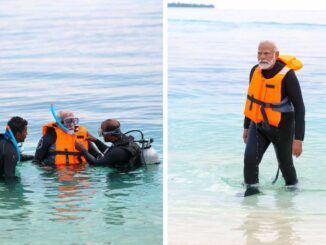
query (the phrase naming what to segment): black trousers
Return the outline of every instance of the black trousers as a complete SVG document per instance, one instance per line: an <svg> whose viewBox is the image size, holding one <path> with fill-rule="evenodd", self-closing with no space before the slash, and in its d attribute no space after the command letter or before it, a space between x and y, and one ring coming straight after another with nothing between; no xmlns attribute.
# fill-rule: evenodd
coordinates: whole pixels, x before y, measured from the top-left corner
<svg viewBox="0 0 326 245"><path fill-rule="evenodd" d="M251 122L249 127L248 140L246 146L244 158L244 179L246 184L255 184L259 182L259 165L265 152L270 144L271 143L273 144L280 169L285 180L286 185L293 185L298 182L295 167L294 169L292 154L292 147L294 131L294 121L292 116L292 119L282 124L282 120L278 128L271 126L269 131L264 130L260 124L257 125Z"/></svg>

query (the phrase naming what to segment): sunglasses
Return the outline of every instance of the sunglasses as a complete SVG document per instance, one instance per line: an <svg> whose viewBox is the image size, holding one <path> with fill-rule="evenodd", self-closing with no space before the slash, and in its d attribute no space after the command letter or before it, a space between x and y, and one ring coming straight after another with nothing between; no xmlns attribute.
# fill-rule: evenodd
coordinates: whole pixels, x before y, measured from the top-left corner
<svg viewBox="0 0 326 245"><path fill-rule="evenodd" d="M64 119L63 123L66 125L73 125L71 124L77 125L79 123L79 119L77 118L68 118Z"/></svg>
<svg viewBox="0 0 326 245"><path fill-rule="evenodd" d="M113 135L120 135L121 133L120 128L119 128L109 131L104 132L101 127L100 129L99 127L98 131L98 135L100 136L104 136L112 134Z"/></svg>

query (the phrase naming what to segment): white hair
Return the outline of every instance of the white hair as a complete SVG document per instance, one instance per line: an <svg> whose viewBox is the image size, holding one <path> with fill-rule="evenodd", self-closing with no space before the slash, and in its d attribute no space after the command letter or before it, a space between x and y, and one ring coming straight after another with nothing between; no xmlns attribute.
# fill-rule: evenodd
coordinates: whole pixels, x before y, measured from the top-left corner
<svg viewBox="0 0 326 245"><path fill-rule="evenodd" d="M258 46L259 47L261 45L265 44L269 44L273 47L273 51L276 52L278 52L279 51L277 45L276 46L275 42L268 40L264 40L260 41L260 42Z"/></svg>
<svg viewBox="0 0 326 245"><path fill-rule="evenodd" d="M65 111L59 111L57 115L57 116L60 120L61 121L62 121L66 118L70 117L74 117L74 113L73 112L68 110L63 110Z"/></svg>

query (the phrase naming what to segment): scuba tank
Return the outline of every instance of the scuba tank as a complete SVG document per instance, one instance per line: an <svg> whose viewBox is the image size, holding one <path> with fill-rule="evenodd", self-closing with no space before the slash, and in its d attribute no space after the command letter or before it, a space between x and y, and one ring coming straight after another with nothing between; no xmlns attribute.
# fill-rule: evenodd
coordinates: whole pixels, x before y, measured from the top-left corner
<svg viewBox="0 0 326 245"><path fill-rule="evenodd" d="M142 147L142 152L144 160L146 164L160 164L160 160L159 159L158 154L151 144L152 143L155 141L151 138L149 140L145 140L144 147L143 149Z"/></svg>
<svg viewBox="0 0 326 245"><path fill-rule="evenodd" d="M134 140L134 142L139 143L141 148L141 156L143 161L145 165L154 164L160 164L160 162L158 154L151 144L155 141L151 138L147 139L144 138L144 135L141 130L131 130L125 133L126 135L133 132L137 132L140 133L141 137L141 139L139 140Z"/></svg>

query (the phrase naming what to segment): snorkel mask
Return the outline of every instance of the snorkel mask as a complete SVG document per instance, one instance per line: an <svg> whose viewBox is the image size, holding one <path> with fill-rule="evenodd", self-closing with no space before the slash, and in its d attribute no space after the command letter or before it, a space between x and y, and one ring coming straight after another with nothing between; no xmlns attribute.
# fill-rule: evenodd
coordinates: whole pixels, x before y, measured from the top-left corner
<svg viewBox="0 0 326 245"><path fill-rule="evenodd" d="M77 126L79 122L79 118L73 117L69 117L71 118L65 118L63 121L63 125L68 128L72 130L73 130L75 126Z"/></svg>
<svg viewBox="0 0 326 245"><path fill-rule="evenodd" d="M99 128L98 130L98 134L101 138L102 135L103 137L107 135L111 135L118 136L121 134L120 126L119 128L117 128L113 130L109 131L105 131L105 132L101 129L103 128Z"/></svg>

